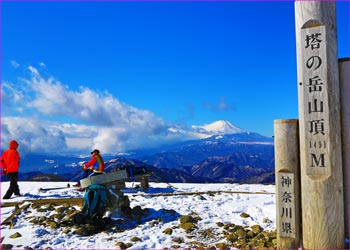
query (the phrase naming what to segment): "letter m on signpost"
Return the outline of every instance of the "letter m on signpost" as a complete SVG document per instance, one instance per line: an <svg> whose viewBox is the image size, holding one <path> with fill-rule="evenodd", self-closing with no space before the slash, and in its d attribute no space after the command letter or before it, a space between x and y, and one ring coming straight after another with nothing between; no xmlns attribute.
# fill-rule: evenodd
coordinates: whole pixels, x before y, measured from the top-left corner
<svg viewBox="0 0 350 250"><path fill-rule="evenodd" d="M317 159L317 155L312 153L311 156L311 163L312 163L310 167L325 167L325 154L320 154L318 158Z"/></svg>

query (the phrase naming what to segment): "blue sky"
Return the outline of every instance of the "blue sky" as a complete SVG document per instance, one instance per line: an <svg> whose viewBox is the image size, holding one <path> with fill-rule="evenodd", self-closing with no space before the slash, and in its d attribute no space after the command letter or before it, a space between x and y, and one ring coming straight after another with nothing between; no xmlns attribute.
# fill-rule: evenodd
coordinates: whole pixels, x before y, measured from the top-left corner
<svg viewBox="0 0 350 250"><path fill-rule="evenodd" d="M268 136L273 136L273 119L298 118L297 95L294 2L163 2L154 2L2 2L2 144L14 137L19 137L30 151L43 151L58 152L65 148L78 152L94 147L102 148L107 152L123 151L148 144L152 146L162 141L178 139L179 135L168 135L167 128L174 126L184 128L194 125L208 124L218 120L227 120L239 127ZM337 6L338 50L339 57L349 57L349 2L338 2Z"/></svg>

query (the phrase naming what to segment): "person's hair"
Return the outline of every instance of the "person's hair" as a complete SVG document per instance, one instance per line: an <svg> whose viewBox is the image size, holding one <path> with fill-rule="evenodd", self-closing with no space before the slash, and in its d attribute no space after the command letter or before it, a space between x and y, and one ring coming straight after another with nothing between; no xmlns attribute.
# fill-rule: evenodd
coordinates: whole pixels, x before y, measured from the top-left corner
<svg viewBox="0 0 350 250"><path fill-rule="evenodd" d="M99 153L101 152L97 149L94 149L91 153L91 154L96 153L100 154Z"/></svg>

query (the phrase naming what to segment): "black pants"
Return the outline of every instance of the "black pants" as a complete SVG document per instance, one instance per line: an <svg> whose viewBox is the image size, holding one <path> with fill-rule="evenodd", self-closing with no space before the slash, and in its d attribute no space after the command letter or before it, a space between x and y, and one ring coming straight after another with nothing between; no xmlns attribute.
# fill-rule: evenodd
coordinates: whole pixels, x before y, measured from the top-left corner
<svg viewBox="0 0 350 250"><path fill-rule="evenodd" d="M8 173L7 176L10 181L10 185L6 193L3 198L3 199L7 199L11 198L12 194L19 195L20 195L20 192L18 184L18 172L14 172L12 173Z"/></svg>

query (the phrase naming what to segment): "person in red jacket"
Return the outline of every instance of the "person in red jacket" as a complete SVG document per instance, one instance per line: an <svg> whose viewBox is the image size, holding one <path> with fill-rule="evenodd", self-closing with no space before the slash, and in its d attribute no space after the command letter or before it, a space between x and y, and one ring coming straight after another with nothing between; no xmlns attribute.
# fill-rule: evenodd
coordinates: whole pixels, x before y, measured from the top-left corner
<svg viewBox="0 0 350 250"><path fill-rule="evenodd" d="M92 157L90 161L86 163L83 164L83 171L80 179L83 179L91 175L98 174L100 174L104 172L104 161L101 155L100 156L100 152L98 149L94 149L91 153ZM80 186L80 183L78 183L73 186Z"/></svg>
<svg viewBox="0 0 350 250"><path fill-rule="evenodd" d="M1 157L1 166L3 174L7 175L7 176L10 181L10 185L6 193L3 198L4 199L10 199L13 193L14 194L20 197L20 192L18 184L18 173L20 162L20 156L17 150L17 149L19 145L16 140L11 140L9 144L9 149L3 152L2 156Z"/></svg>

